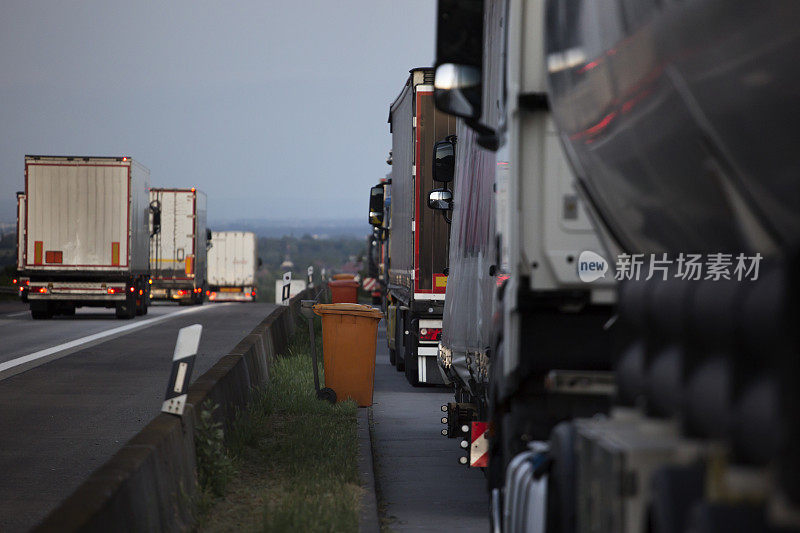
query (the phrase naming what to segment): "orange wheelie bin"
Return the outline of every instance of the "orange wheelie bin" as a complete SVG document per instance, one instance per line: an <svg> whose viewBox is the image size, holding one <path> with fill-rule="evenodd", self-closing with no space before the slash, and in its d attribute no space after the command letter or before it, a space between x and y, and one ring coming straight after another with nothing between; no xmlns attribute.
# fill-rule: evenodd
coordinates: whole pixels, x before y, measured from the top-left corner
<svg viewBox="0 0 800 533"><path fill-rule="evenodd" d="M357 294L359 283L351 279L352 280L333 280L328 282L331 292L331 299L332 303L357 303Z"/></svg>
<svg viewBox="0 0 800 533"><path fill-rule="evenodd" d="M337 401L343 401L349 398L354 400L361 407L372 406L376 347L377 341L377 326L382 317L381 312L367 305L346 304L317 304L313 306L314 313L322 317L323 349L323 359L325 379L325 386L335 390Z"/></svg>

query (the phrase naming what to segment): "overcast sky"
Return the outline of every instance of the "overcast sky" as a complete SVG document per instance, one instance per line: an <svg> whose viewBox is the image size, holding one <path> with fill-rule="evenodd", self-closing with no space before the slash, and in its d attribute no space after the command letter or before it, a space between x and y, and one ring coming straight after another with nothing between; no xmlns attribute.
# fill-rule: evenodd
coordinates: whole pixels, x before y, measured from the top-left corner
<svg viewBox="0 0 800 533"><path fill-rule="evenodd" d="M388 107L400 90L411 67L432 64L434 52L435 0L283 1L266 0L214 2L180 0L142 1L2 0L0 20L0 221L14 220L15 191L23 189L24 154L129 155L151 169L151 186L196 186L208 194L209 219L322 217L347 218L367 216L368 188L389 171L385 161L389 148Z"/></svg>

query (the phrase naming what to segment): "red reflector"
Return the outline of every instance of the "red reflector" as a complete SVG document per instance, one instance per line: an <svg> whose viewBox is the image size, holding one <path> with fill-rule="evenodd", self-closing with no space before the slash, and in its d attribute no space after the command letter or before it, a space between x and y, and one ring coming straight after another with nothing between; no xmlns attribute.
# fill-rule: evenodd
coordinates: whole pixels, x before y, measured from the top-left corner
<svg viewBox="0 0 800 533"><path fill-rule="evenodd" d="M419 339L423 341L439 341L441 337L442 328L421 328L420 330Z"/></svg>

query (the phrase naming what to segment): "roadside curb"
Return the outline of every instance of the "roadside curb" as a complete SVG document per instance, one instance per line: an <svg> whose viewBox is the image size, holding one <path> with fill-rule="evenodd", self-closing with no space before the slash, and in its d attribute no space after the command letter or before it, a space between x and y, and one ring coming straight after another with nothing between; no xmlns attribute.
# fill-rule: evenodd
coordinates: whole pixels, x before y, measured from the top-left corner
<svg viewBox="0 0 800 533"><path fill-rule="evenodd" d="M362 494L360 504L359 531L363 533L380 532L380 525L377 502L373 457L372 443L369 425L371 407L358 409L357 422L358 446L358 464L359 474L364 490Z"/></svg>

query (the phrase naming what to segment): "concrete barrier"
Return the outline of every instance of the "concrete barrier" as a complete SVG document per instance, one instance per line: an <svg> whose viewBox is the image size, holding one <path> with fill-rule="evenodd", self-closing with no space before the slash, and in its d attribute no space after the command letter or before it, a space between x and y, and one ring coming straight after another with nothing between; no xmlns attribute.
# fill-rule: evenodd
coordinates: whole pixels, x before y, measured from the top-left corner
<svg viewBox="0 0 800 533"><path fill-rule="evenodd" d="M308 290L292 298L289 307L278 307L233 349L190 386L184 417L160 414L119 450L109 461L92 473L86 481L33 530L41 532L86 531L92 532L125 531L176 531L189 529L193 526L198 492L194 438L195 427L199 420L199 406L208 399L220 406L215 416L229 428L238 412L246 408L251 392L268 381L270 362L275 356L286 351L290 337L294 331L294 314L299 311L300 300L311 296Z"/></svg>

